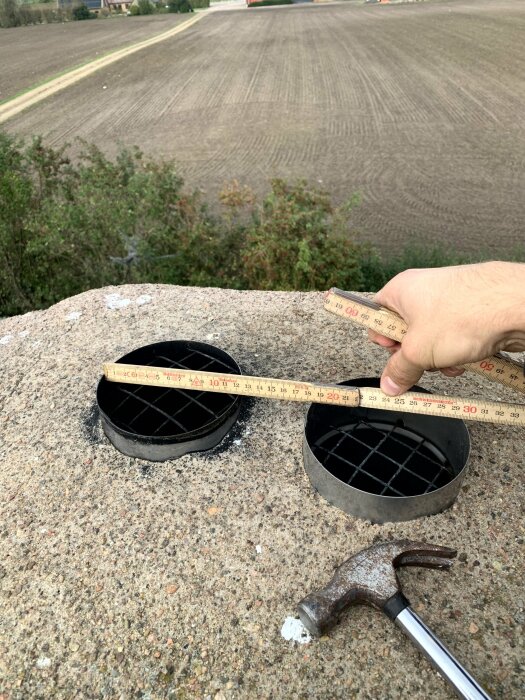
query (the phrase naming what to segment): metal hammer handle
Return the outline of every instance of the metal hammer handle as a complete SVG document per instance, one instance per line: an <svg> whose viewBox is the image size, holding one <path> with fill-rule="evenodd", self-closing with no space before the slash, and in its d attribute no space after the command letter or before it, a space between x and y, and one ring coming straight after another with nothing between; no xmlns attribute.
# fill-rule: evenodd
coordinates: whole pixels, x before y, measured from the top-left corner
<svg viewBox="0 0 525 700"><path fill-rule="evenodd" d="M459 697L465 700L491 700L489 696L437 638L421 619L410 607L405 607L394 620L395 624L399 626L430 661L442 677L448 681Z"/></svg>

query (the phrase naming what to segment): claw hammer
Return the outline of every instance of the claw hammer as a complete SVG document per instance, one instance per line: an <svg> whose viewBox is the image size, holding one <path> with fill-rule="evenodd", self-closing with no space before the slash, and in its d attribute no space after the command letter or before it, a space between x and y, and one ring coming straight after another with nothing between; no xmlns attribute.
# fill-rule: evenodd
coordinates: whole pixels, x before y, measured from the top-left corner
<svg viewBox="0 0 525 700"><path fill-rule="evenodd" d="M339 566L331 580L326 587L305 597L297 606L301 621L312 635L320 636L337 622L339 615L348 605L360 603L368 604L385 612L408 636L430 661L442 677L448 681L458 696L465 700L491 700L489 696L431 631L414 611L400 589L396 568L402 566L417 566L441 569L449 568L457 552L450 548L409 540L395 540L374 545L356 554Z"/></svg>

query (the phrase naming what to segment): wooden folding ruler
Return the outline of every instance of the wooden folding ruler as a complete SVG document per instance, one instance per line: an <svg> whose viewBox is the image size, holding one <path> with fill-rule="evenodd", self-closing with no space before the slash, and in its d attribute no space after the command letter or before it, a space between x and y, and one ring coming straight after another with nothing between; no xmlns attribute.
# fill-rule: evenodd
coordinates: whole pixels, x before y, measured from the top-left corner
<svg viewBox="0 0 525 700"><path fill-rule="evenodd" d="M107 380L115 382L172 388L187 391L210 392L303 402L311 402L345 406L356 406L513 425L525 425L525 405L413 392L408 392L396 397L387 396L379 388L342 386L338 384L311 382L201 371L195 370L123 364L125 363L104 363L103 371ZM364 297L333 288L325 296L325 308L360 325L376 330L386 337L402 342L408 326L401 317ZM525 379L522 366L510 358L498 355L464 366L468 369L525 394Z"/></svg>

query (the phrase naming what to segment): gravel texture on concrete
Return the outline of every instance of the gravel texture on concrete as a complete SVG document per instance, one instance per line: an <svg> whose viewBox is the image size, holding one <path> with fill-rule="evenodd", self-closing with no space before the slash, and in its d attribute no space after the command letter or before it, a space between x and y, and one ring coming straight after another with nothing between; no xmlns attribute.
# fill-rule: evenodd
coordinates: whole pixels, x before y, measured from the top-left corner
<svg viewBox="0 0 525 700"><path fill-rule="evenodd" d="M455 506L442 514L405 523L376 525L349 516L326 503L310 486L302 466L301 446L306 405L265 401L249 401L233 434L211 453L195 454L165 463L147 463L118 453L101 432L94 397L103 362L114 360L136 347L160 340L191 339L213 343L232 354L246 373L297 379L333 381L380 374L384 353L368 343L363 331L324 311L320 293L271 293L142 285L89 291L42 311L0 321L0 360L4 376L0 392L0 699L52 698L207 698L217 700L240 698L384 698L445 699L453 694L401 632L376 610L354 607L330 635L303 645L284 638L280 631L303 595L325 584L336 566L354 552L379 540L405 536L456 547L460 555L449 573L410 568L399 572L403 588L418 613L495 698L517 698L525 695L523 668L524 568L523 429L470 423L472 443L469 472ZM517 401L516 395L470 376L453 381L429 374L421 384L436 391Z"/></svg>

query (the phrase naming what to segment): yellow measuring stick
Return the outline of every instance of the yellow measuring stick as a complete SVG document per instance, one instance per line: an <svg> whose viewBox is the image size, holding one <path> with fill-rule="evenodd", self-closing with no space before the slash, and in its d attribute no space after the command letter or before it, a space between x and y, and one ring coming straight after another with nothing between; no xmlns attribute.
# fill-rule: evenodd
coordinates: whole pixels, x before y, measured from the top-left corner
<svg viewBox="0 0 525 700"><path fill-rule="evenodd" d="M399 397L389 397L377 388L361 387L357 388L335 384L327 384L241 375L116 363L106 363L103 367L104 375L109 381L203 392L204 391L301 402L311 402L335 405L372 408L513 425L525 425L525 405L491 402L428 394L408 392Z"/></svg>
<svg viewBox="0 0 525 700"><path fill-rule="evenodd" d="M382 335L398 342L402 342L408 327L406 322L397 314L375 303L368 299L352 293L333 288L325 296L325 309L348 319L353 322L376 331ZM474 363L465 364L464 368L495 382L502 384L519 392L525 394L525 378L523 365L510 358L498 354Z"/></svg>

